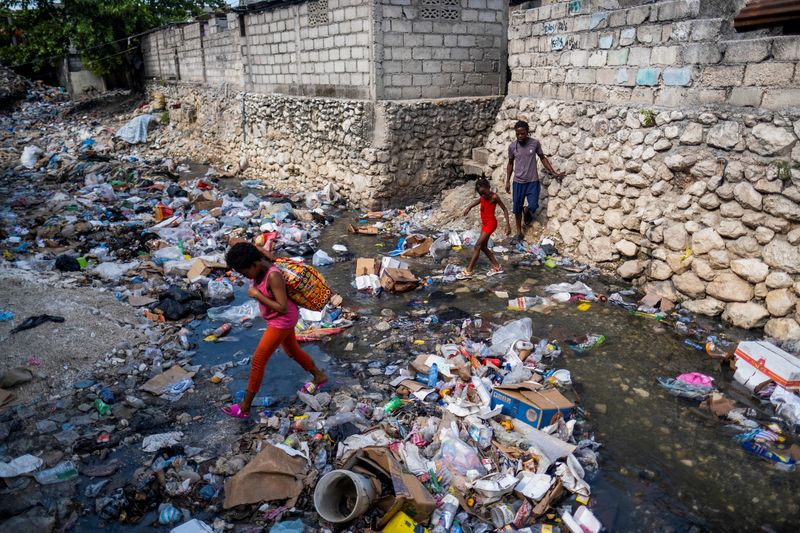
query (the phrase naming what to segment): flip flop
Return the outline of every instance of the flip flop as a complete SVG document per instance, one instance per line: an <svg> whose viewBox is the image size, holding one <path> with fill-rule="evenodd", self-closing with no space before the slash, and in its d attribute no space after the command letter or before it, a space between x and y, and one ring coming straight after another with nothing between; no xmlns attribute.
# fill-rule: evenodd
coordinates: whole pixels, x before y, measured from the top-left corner
<svg viewBox="0 0 800 533"><path fill-rule="evenodd" d="M505 273L503 272L505 271L501 268L496 270L494 269L489 270L486 275L487 277L491 277L497 275Z"/></svg>
<svg viewBox="0 0 800 533"><path fill-rule="evenodd" d="M233 404L229 406L222 409L223 413L231 417L241 419L249 419L250 415L242 412L238 404Z"/></svg>
<svg viewBox="0 0 800 533"><path fill-rule="evenodd" d="M473 274L469 273L465 270L460 273L456 275L456 279L459 280L466 280L472 278Z"/></svg>

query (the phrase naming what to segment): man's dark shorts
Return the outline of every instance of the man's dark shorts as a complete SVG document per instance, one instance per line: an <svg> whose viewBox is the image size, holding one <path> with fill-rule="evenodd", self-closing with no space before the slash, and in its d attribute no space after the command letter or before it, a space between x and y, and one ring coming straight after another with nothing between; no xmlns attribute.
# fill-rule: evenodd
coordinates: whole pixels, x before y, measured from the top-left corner
<svg viewBox="0 0 800 533"><path fill-rule="evenodd" d="M522 213L526 198L530 214L534 214L538 207L539 201L540 189L541 185L539 181L535 181L527 183L513 183L513 200L512 213L517 214Z"/></svg>

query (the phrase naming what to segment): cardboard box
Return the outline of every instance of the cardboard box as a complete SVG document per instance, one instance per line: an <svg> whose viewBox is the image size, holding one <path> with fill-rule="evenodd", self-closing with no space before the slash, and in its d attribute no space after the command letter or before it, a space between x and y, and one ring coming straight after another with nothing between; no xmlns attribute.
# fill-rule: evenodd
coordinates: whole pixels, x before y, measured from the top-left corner
<svg viewBox="0 0 800 533"><path fill-rule="evenodd" d="M200 277L209 275L214 269L227 269L227 265L198 258L192 264L187 274L187 278L190 282Z"/></svg>
<svg viewBox="0 0 800 533"><path fill-rule="evenodd" d="M386 269L390 268L395 269L409 270L409 265L407 262L401 261L392 257L383 257L381 261L381 273Z"/></svg>
<svg viewBox="0 0 800 533"><path fill-rule="evenodd" d="M405 250L401 255L403 257L418 258L428 254L432 246L433 242L433 238L417 235L412 235L407 238L406 241L411 247Z"/></svg>
<svg viewBox="0 0 800 533"><path fill-rule="evenodd" d="M568 420L575 406L555 388L546 389L540 384L530 381L511 385L498 386L493 389L491 397L491 409L501 405L503 414L521 421L537 429L551 424L557 413L561 413Z"/></svg>
<svg viewBox="0 0 800 533"><path fill-rule="evenodd" d="M409 270L396 268L385 268L382 272L380 278L381 285L384 290L395 293L401 293L413 290L418 286L419 280Z"/></svg>
<svg viewBox="0 0 800 533"><path fill-rule="evenodd" d="M376 260L371 258L357 258L356 263L355 275L356 277L373 274L377 274Z"/></svg>
<svg viewBox="0 0 800 533"><path fill-rule="evenodd" d="M216 199L213 194L207 191L204 191L193 200L193 205L196 211L210 211L215 208L221 207L223 204L223 199Z"/></svg>
<svg viewBox="0 0 800 533"><path fill-rule="evenodd" d="M765 341L745 341L738 344L735 352L736 360L736 371L734 379L752 391L759 385L770 380L774 381L779 385L790 390L800 390L800 359Z"/></svg>
<svg viewBox="0 0 800 533"><path fill-rule="evenodd" d="M426 523L436 507L436 501L427 489L413 474L405 472L400 464L388 448L374 446L361 449L352 454L343 464L343 468L351 471L375 476L384 485L381 494L387 494L375 500L374 506L385 513L377 523L377 529L382 529L398 512L403 512L417 522Z"/></svg>

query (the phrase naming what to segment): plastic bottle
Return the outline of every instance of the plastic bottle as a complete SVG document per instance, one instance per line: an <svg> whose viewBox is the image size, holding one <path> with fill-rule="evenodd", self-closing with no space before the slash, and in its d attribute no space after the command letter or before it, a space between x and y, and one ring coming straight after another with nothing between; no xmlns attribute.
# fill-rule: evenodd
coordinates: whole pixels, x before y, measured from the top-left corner
<svg viewBox="0 0 800 533"><path fill-rule="evenodd" d="M435 387L438 380L438 365L434 362L429 369L427 383L428 387Z"/></svg>
<svg viewBox="0 0 800 533"><path fill-rule="evenodd" d="M451 494L447 494L443 500L444 505L441 509L441 516L437 525L433 530L434 533L447 533L453 524L456 515L458 511L459 503L457 498Z"/></svg>
<svg viewBox="0 0 800 533"><path fill-rule="evenodd" d="M35 473L34 476L37 482L44 485L59 483L72 479L78 476L78 472L76 467L70 460L59 464L51 468Z"/></svg>
<svg viewBox="0 0 800 533"><path fill-rule="evenodd" d="M394 396L384 407L384 411L388 414L396 410L402 406L402 400L398 397Z"/></svg>
<svg viewBox="0 0 800 533"><path fill-rule="evenodd" d="M318 470L322 470L327 464L328 455L326 449L322 448L318 453L315 458L315 466Z"/></svg>
<svg viewBox="0 0 800 533"><path fill-rule="evenodd" d="M98 395L101 400L107 404L111 404L115 403L115 398L114 394L109 387L102 387L99 392Z"/></svg>
<svg viewBox="0 0 800 533"><path fill-rule="evenodd" d="M481 400L485 405L489 405L491 401L491 395L481 379L476 376L472 376L471 382Z"/></svg>
<svg viewBox="0 0 800 533"><path fill-rule="evenodd" d="M290 428L291 424L289 419L287 418L282 418L280 423L278 432L282 437L286 437L288 435Z"/></svg>
<svg viewBox="0 0 800 533"><path fill-rule="evenodd" d="M97 410L101 415L108 415L111 409L109 405L99 398L97 398L94 403L94 405Z"/></svg>

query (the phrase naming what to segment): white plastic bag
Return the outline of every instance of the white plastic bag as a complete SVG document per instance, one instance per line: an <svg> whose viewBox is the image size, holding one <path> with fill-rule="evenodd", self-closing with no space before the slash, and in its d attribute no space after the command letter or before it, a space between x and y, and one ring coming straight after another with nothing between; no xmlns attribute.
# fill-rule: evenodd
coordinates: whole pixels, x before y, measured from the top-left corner
<svg viewBox="0 0 800 533"><path fill-rule="evenodd" d="M501 355L506 355L514 343L519 340L530 341L532 334L532 322L531 318L528 317L510 322L499 328L494 332L490 349L494 354Z"/></svg>
<svg viewBox="0 0 800 533"><path fill-rule="evenodd" d="M319 249L313 254L312 261L312 265L316 267L327 266L332 264L335 262L333 258L323 250Z"/></svg>
<svg viewBox="0 0 800 533"><path fill-rule="evenodd" d="M21 161L22 165L29 169L33 169L36 165L36 163L43 152L41 149L34 145L27 145L23 150L21 157Z"/></svg>
<svg viewBox="0 0 800 533"><path fill-rule="evenodd" d="M112 281L117 281L126 273L138 265L138 261L133 261L128 263L116 263L110 262L102 263L96 267L95 266L94 272L102 278Z"/></svg>
<svg viewBox="0 0 800 533"><path fill-rule="evenodd" d="M210 301L226 301L233 298L234 294L234 289L232 285L229 281L225 280L216 281L215 279L208 282L207 292L207 296Z"/></svg>
<svg viewBox="0 0 800 533"><path fill-rule="evenodd" d="M228 322L236 324L248 319L252 320L258 316L259 310L258 303L254 300L250 300L242 305L234 306L223 306L211 308L207 311L209 320L220 322Z"/></svg>

